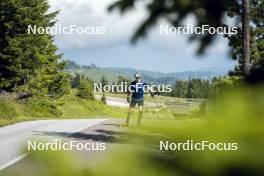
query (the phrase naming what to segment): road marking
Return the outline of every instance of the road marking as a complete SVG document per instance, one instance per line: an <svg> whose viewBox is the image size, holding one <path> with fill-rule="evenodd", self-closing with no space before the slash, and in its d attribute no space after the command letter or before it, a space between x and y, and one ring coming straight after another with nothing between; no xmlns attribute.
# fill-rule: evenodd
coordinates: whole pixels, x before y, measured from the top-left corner
<svg viewBox="0 0 264 176"><path fill-rule="evenodd" d="M97 119L95 120L100 120L92 123L88 126L84 126L71 133L70 133L67 135L63 136L63 137L52 140L50 141L55 141L63 138L68 137L74 134L84 130L85 129L97 124L102 122L108 119ZM6 168L12 165L28 156L28 154L24 154L20 155L21 156L15 158L0 166L0 171L1 171Z"/></svg>
<svg viewBox="0 0 264 176"><path fill-rule="evenodd" d="M22 155L4 164L0 166L0 171L8 167L21 160L25 158L28 154L22 154Z"/></svg>

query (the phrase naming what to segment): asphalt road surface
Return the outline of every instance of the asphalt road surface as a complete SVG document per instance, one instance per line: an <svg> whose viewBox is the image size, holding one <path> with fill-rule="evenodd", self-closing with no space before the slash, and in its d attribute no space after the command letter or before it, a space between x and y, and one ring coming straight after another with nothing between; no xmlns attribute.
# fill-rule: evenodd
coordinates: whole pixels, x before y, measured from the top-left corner
<svg viewBox="0 0 264 176"><path fill-rule="evenodd" d="M132 146L127 141L129 134L126 127L120 127L120 123L122 123L125 119L92 119L90 120L66 120L54 121L56 120L43 121L27 122L21 123L7 127L5 130L1 129L1 136L4 132L9 133L13 133L9 130L14 129L13 135L17 140L16 144L24 140L21 139L21 131L25 131L30 137L41 137L49 139L60 139L64 142L71 141L77 141L81 143L89 143L93 142L98 143L106 143L106 149L102 151L94 151L80 150L67 151L73 154L75 158L78 163L82 163L84 167L88 165L92 167L97 167L97 163L103 162L110 151L114 150L118 147L126 148L128 146ZM10 164L6 167L0 171L0 176L7 176L14 175L18 176L31 175L35 176L39 170L34 171L24 168L30 168L34 167L34 163L32 166L32 161L30 161L30 156L25 156ZM8 161L9 152L12 156L11 158L18 157L19 153L15 153L7 148L11 147L12 149L12 144L5 142L7 139L1 140L1 142L4 141L5 147L1 145L1 157L3 156L7 157L5 161ZM136 125L133 122L132 120L132 125ZM4 152L5 149L8 152ZM23 138L26 139L25 135Z"/></svg>
<svg viewBox="0 0 264 176"><path fill-rule="evenodd" d="M26 157L27 156L23 153L23 149L25 146L27 140L32 139L40 139L50 141L60 138L64 138L95 125L101 122L105 121L105 119L76 119L72 120L41 120L25 122L15 124L0 128L0 171L10 166ZM43 131L47 132L51 132L61 134L65 134L58 136L42 134Z"/></svg>

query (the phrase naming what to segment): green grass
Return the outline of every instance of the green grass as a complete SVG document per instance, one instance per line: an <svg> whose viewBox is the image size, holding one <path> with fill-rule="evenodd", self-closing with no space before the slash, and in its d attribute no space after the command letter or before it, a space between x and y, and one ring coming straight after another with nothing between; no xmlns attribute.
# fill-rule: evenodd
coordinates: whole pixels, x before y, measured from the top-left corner
<svg viewBox="0 0 264 176"><path fill-rule="evenodd" d="M77 93L75 91L71 91L70 95L66 95L61 98L57 100L53 100L49 98L31 98L24 103L20 103L16 101L6 100L2 100L0 103L0 126L3 126L23 121L33 120L40 119L76 118L94 118L98 117L103 118L105 117L110 118L121 118L126 116L127 110L126 108L112 107L106 105L99 101L88 100L82 99L74 95Z"/></svg>
<svg viewBox="0 0 264 176"><path fill-rule="evenodd" d="M31 99L26 103L19 103L15 101L9 100L1 101L0 104L0 126L3 126L19 122L25 121L38 119L55 118L56 116L53 111L55 109L45 107L45 106L40 106L38 103L41 101L33 99ZM46 105L49 103L45 102Z"/></svg>
<svg viewBox="0 0 264 176"><path fill-rule="evenodd" d="M72 90L69 95L65 95L59 99L55 100L48 98L31 98L25 102L21 103L14 101L8 100L0 102L0 126L3 126L19 122L32 120L47 119L63 119L86 118L126 118L127 116L128 108L109 106L105 105L103 102L96 100L88 100L80 98L76 96L76 91ZM169 110L164 108L162 108L158 110L152 109L145 109L143 117L149 119L171 119L179 116ZM138 118L138 113L137 108L131 118Z"/></svg>
<svg viewBox="0 0 264 176"><path fill-rule="evenodd" d="M204 101L204 99L193 99L179 98L175 97L161 96L155 96L156 99L158 103L161 103L173 101L181 103L193 102L194 103ZM122 93L123 94L110 93L106 93L106 96L119 98L123 98L126 99L127 95L128 94ZM153 101L152 97L148 94L146 95L145 96L145 101L148 102L152 102L153 104ZM102 93L100 92L95 92L95 95L102 95Z"/></svg>
<svg viewBox="0 0 264 176"><path fill-rule="evenodd" d="M48 98L36 98L38 97L32 98L23 103L20 103L15 101L7 100L0 102L0 126L4 126L10 124L23 121L39 119L64 118L64 119L81 118L126 118L128 110L128 108L124 108L105 105L102 101L98 101L82 99L76 96L76 90L71 90L70 94L65 95L59 99L55 100ZM185 99L180 98L166 97L160 96L156 97L159 104L164 104L164 102L172 102L178 105L167 105L166 104L167 108L162 108L158 109L155 107L146 107L144 111L144 118L151 119L171 119L181 117L184 115L188 114L197 110L197 105L200 100L193 100L196 102L192 104ZM115 94L107 93L106 96L113 97L126 98L126 94ZM146 95L146 102L154 102L150 96L150 95ZM132 117L137 118L138 114L136 109ZM99 92L95 95L101 95ZM186 104L186 107L181 106ZM196 103L196 106L192 105Z"/></svg>
<svg viewBox="0 0 264 176"><path fill-rule="evenodd" d="M56 101L58 109L62 113L61 117L64 118L80 118L95 117L120 118L125 116L127 112L127 108L114 107L105 105L103 102L99 101L95 101L82 99L75 96L75 92L73 91L70 95L66 95L60 99Z"/></svg>
<svg viewBox="0 0 264 176"><path fill-rule="evenodd" d="M117 81L119 76L122 76L128 78L128 76L124 74L112 71L105 69L96 68L93 68L89 69L81 69L77 71L77 72L86 76L96 82L102 81L101 80L101 79L104 75L105 77L110 83L114 81Z"/></svg>
<svg viewBox="0 0 264 176"><path fill-rule="evenodd" d="M166 120L154 119L144 120L142 128L130 128L124 133L120 132L120 135L113 133L111 143L127 145L121 145L105 155L105 159L98 163L95 163L95 167L89 165L85 162L78 160L78 158L65 152L43 151L33 152L28 159L28 166L32 166L25 171L30 175L49 176L65 175L86 176L84 175L94 176L113 175L118 176L129 175L144 176L148 175L163 176L172 176L170 175L185 176L201 175L206 176L231 176L235 175L262 176L264 172L264 140L263 142L264 129L263 125L264 121L264 101L263 86L259 89L246 89L239 91L232 91L210 103L208 110L205 114L194 116L197 118L189 118L174 120L170 119ZM191 140L195 143L205 141L212 143L237 143L238 150L226 150L210 150L207 147L203 150L185 150L181 149L177 150L160 151L159 146L161 140L179 144ZM14 171L14 176L20 173ZM39 172L40 168L43 172ZM88 157L86 159L93 159Z"/></svg>
<svg viewBox="0 0 264 176"><path fill-rule="evenodd" d="M164 101L168 101L172 99L175 100L179 101L181 102L186 100L181 98L167 97L161 96L157 97L157 96L155 97L158 103L163 103ZM123 94L119 93L121 94L111 93L105 93L107 97L112 97L126 99L127 95L128 94L122 93ZM144 98L145 98L145 102L155 103L154 102L154 101L151 97L151 96L147 94ZM102 96L102 93L100 92L96 92L95 95L99 95Z"/></svg>
<svg viewBox="0 0 264 176"><path fill-rule="evenodd" d="M204 99L190 99L173 97L161 96L155 96L155 99L159 106L165 107L167 110L171 111L172 114L177 115L186 115L199 111L200 107L201 104L202 106L202 103L208 101ZM106 93L106 98L108 97L112 97L126 99L127 95L125 94ZM155 103L152 97L148 94L146 95L145 96L145 100L143 100L147 103L151 103L155 104ZM103 96L102 95L102 93L98 92L96 92L95 95Z"/></svg>

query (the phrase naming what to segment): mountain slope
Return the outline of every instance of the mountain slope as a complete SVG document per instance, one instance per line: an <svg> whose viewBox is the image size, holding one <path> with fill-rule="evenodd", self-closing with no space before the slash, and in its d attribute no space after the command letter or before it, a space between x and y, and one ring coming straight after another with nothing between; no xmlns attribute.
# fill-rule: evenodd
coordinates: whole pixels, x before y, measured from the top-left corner
<svg viewBox="0 0 264 176"><path fill-rule="evenodd" d="M67 67L67 69L66 70L72 73L77 72L86 76L96 82L100 81L103 76L105 76L107 80L111 83L114 81L117 81L119 76L124 76L122 77L133 79L133 74L137 72L143 73L142 74L143 79L149 82L153 82L163 84L169 84L167 83L173 84L177 79L186 80L193 78L209 79L210 80L215 77L219 77L220 76L228 74L224 72L212 71L192 71L178 72L166 73L151 71L141 70L129 68L117 68L113 67L101 68L94 66L96 65L90 66L82 66L75 64L71 63L71 67Z"/></svg>

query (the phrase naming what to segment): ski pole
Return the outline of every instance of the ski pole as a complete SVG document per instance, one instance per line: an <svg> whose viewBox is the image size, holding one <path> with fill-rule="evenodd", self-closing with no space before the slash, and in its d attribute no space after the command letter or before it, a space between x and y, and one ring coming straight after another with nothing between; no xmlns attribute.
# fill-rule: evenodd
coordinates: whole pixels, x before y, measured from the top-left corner
<svg viewBox="0 0 264 176"><path fill-rule="evenodd" d="M152 96L153 99L156 105L157 107L158 105L158 104L154 96Z"/></svg>

